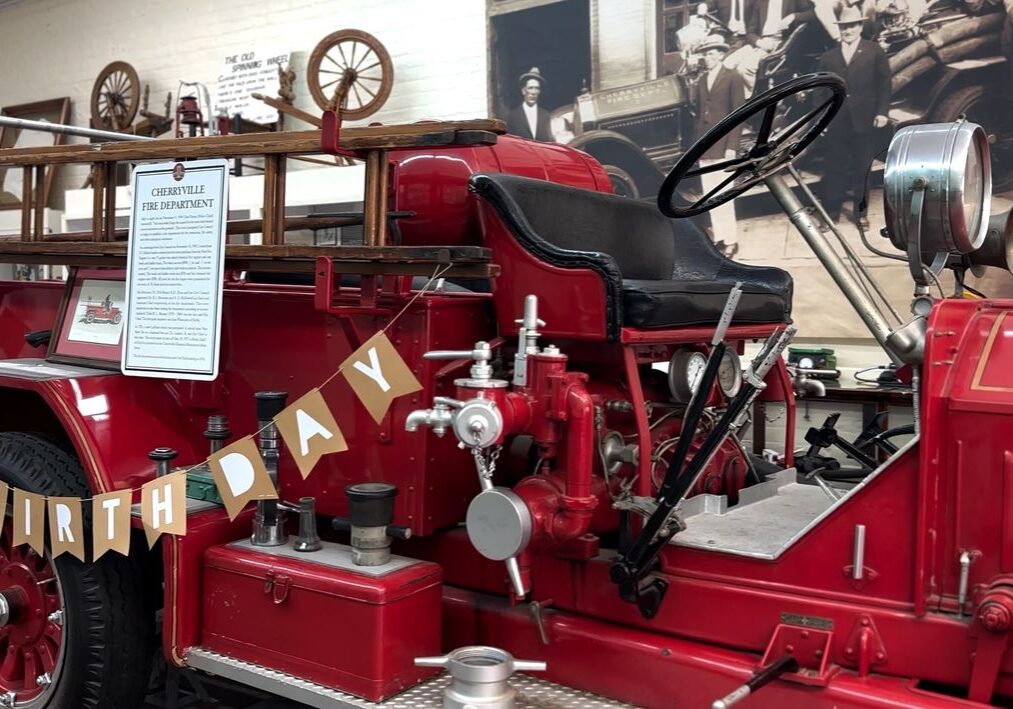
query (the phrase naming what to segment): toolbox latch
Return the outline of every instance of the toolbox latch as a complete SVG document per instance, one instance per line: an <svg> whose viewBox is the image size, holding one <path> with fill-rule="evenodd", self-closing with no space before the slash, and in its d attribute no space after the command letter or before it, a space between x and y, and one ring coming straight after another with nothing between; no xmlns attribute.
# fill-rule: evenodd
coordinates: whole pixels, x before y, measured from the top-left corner
<svg viewBox="0 0 1013 709"><path fill-rule="evenodd" d="M291 578L285 575L276 573L272 570L267 573L265 578L264 593L272 595L272 598L275 605L281 605L287 600L288 594L291 587Z"/></svg>

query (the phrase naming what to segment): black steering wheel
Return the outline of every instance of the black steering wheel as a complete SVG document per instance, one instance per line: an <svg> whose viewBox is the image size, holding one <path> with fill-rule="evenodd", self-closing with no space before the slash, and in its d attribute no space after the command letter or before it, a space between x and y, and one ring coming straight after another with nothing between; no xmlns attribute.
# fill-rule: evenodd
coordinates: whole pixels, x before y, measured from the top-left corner
<svg viewBox="0 0 1013 709"><path fill-rule="evenodd" d="M663 214L672 218L690 217L707 211L737 197L775 172L796 157L818 137L836 115L846 97L844 81L835 74L823 72L798 77L774 87L744 103L710 129L683 154L666 177L658 195L658 205ZM743 124L755 125L755 117L761 115L752 148L737 153L736 157L698 166L701 157ZM728 176L715 187L696 199L687 199L678 189L683 180L716 171L728 172ZM773 133L775 119L780 115L779 107L794 108L805 105L805 113Z"/></svg>

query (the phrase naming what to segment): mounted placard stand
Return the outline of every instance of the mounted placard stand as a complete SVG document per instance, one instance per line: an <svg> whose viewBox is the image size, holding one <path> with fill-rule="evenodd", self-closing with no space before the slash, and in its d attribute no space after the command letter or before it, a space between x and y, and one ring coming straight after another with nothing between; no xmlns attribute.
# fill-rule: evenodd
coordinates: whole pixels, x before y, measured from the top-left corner
<svg viewBox="0 0 1013 709"><path fill-rule="evenodd" d="M228 203L228 161L220 158L183 163L172 162L144 165L135 168L132 179L133 208L131 214L127 260L126 317L122 370L126 375L212 381L217 376L219 360L226 226Z"/></svg>

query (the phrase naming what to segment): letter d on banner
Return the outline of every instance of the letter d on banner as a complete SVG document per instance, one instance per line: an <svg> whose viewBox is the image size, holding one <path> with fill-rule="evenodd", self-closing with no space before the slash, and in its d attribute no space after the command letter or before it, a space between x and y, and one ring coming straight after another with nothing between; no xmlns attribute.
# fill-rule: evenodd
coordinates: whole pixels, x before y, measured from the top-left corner
<svg viewBox="0 0 1013 709"><path fill-rule="evenodd" d="M44 545L45 539L44 523L46 502L44 496L14 488L13 519L13 542L15 546L27 543L41 556L45 553Z"/></svg>
<svg viewBox="0 0 1013 709"><path fill-rule="evenodd" d="M320 458L325 454L349 450L348 446L340 429L319 390L315 388L284 409L274 420L282 436L300 471L302 478L306 479Z"/></svg>
<svg viewBox="0 0 1013 709"><path fill-rule="evenodd" d="M96 496L93 500L93 531L93 561L97 561L105 552L112 550L125 556L129 554L131 538L131 515L132 493L130 489Z"/></svg>
<svg viewBox="0 0 1013 709"><path fill-rule="evenodd" d="M216 486L225 506L230 520L234 520L249 501L259 499L277 499L277 493L252 436L247 436L220 450L208 459L208 465L213 474Z"/></svg>
<svg viewBox="0 0 1013 709"><path fill-rule="evenodd" d="M142 521L149 547L153 547L161 534L169 534L181 536L186 534L186 472L182 471L157 478L141 487L141 499Z"/></svg>
<svg viewBox="0 0 1013 709"><path fill-rule="evenodd" d="M392 401L398 397L422 389L421 385L383 332L379 332L372 337L342 363L341 367L343 375L371 416L378 424L382 421Z"/></svg>

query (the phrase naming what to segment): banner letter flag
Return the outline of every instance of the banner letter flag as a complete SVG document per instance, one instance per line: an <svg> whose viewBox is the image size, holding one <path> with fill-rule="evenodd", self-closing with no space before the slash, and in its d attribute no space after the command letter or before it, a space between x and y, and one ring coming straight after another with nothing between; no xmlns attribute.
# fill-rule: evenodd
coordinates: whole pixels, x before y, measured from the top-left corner
<svg viewBox="0 0 1013 709"><path fill-rule="evenodd" d="M320 458L326 454L348 450L347 444L341 431L318 388L314 388L285 409L274 418L277 427L297 465L303 479L306 479Z"/></svg>
<svg viewBox="0 0 1013 709"><path fill-rule="evenodd" d="M342 373L374 420L378 423L382 421L391 403L395 398L422 389L421 385L382 330L372 337L342 363Z"/></svg>
<svg viewBox="0 0 1013 709"><path fill-rule="evenodd" d="M40 555L44 555L45 532L44 528L45 508L45 500L44 496L14 488L13 545L17 546L27 543Z"/></svg>
<svg viewBox="0 0 1013 709"><path fill-rule="evenodd" d="M81 502L80 498L64 497L53 497L48 499L48 506L51 552L53 559L67 551L84 563L85 556Z"/></svg>
<svg viewBox="0 0 1013 709"><path fill-rule="evenodd" d="M186 472L182 471L159 477L141 487L141 500L142 522L150 548L163 533L181 536L186 534Z"/></svg>
<svg viewBox="0 0 1013 709"><path fill-rule="evenodd" d="M131 515L132 493L129 489L96 496L93 500L93 561L97 561L105 552L112 550L125 556L129 554L131 535Z"/></svg>
<svg viewBox="0 0 1013 709"><path fill-rule="evenodd" d="M277 499L277 493L252 436L247 436L223 448L208 459L208 464L230 520L234 520L249 501L260 499Z"/></svg>
<svg viewBox="0 0 1013 709"><path fill-rule="evenodd" d="M10 488L6 482L0 482L0 525L2 525L5 516L7 512L7 506Z"/></svg>

